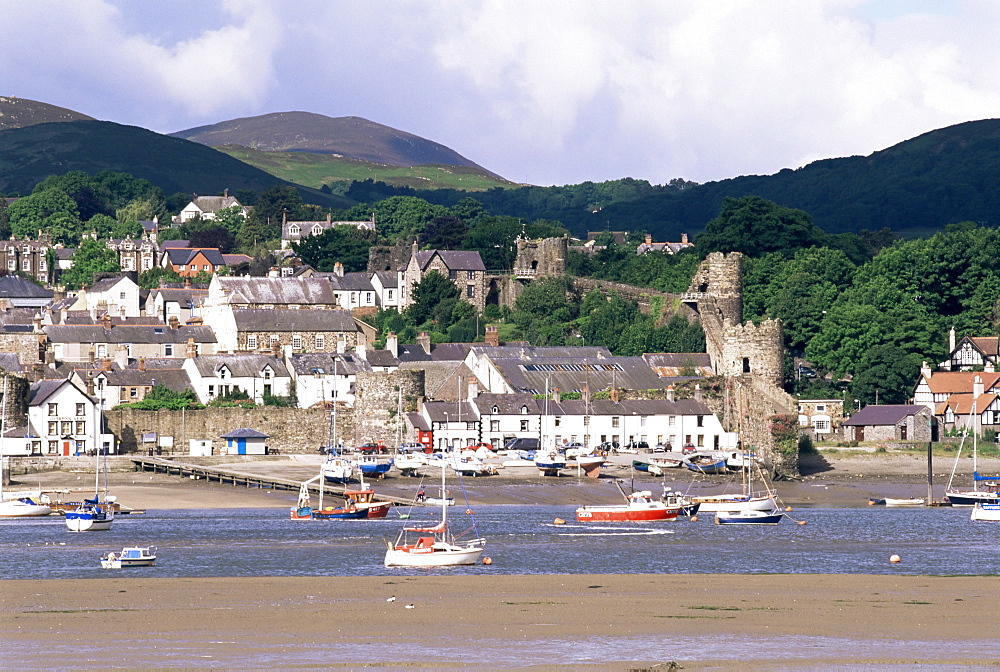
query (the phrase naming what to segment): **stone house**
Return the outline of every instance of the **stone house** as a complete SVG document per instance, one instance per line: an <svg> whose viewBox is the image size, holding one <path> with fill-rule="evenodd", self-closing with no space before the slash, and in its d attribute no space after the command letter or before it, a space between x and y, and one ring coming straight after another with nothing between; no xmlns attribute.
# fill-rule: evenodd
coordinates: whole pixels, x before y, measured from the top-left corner
<svg viewBox="0 0 1000 672"><path fill-rule="evenodd" d="M176 392L181 392L193 388L190 378L183 365L188 359L170 358L155 358L130 361L128 367L123 368L109 359L103 360L99 369L75 369L73 380L107 400L107 407L112 408L119 404L142 401L151 389L158 384Z"/></svg>
<svg viewBox="0 0 1000 672"><path fill-rule="evenodd" d="M399 308L403 310L413 303L412 292L413 286L421 281L430 271L436 271L453 282L459 290L460 298L470 303L481 313L485 305L487 288L486 279L486 269L478 252L472 251L418 250L415 242L410 259L404 270L400 290L401 294Z"/></svg>
<svg viewBox="0 0 1000 672"><path fill-rule="evenodd" d="M681 235L681 242L667 242L659 243L653 242L651 234L646 234L644 242L638 245L636 252L638 255L649 253L663 253L673 255L681 250L695 246L688 239L687 233Z"/></svg>
<svg viewBox="0 0 1000 672"><path fill-rule="evenodd" d="M350 312L345 310L238 309L230 311L230 320L224 319L213 324L219 339L219 350L230 352L256 352L261 350L296 353L336 353L374 341L377 335L375 328L351 316Z"/></svg>
<svg viewBox="0 0 1000 672"><path fill-rule="evenodd" d="M798 418L800 427L808 427L819 437L838 433L843 416L843 399L800 399L798 405Z"/></svg>
<svg viewBox="0 0 1000 672"><path fill-rule="evenodd" d="M24 275L31 276L41 283L47 284L55 280L48 252L55 249L47 233L40 232L39 240L33 241L19 240L15 239L0 241L0 262L10 275L19 272Z"/></svg>
<svg viewBox="0 0 1000 672"><path fill-rule="evenodd" d="M176 320L160 325L114 325L109 316L105 315L100 325L51 325L44 327L45 339L53 351L54 359L59 362L85 362L109 358L124 361L129 359L180 358L202 354L215 354L217 339L211 328L199 325L180 325Z"/></svg>
<svg viewBox="0 0 1000 672"><path fill-rule="evenodd" d="M292 378L287 368L279 357L261 354L227 354L202 356L183 360L183 367L191 381L191 385L201 402L206 404L218 397L224 396L236 388L245 392L258 404L263 402L264 395L287 396Z"/></svg>
<svg viewBox="0 0 1000 672"><path fill-rule="evenodd" d="M924 405L868 405L843 422L842 426L844 439L850 441L906 441L927 442L937 435L935 417Z"/></svg>
<svg viewBox="0 0 1000 672"><path fill-rule="evenodd" d="M195 285L185 282L184 286L163 286L149 291L145 306L145 315L167 322L172 318L177 319L181 324L185 324L197 315L196 310L208 295L207 285Z"/></svg>
<svg viewBox="0 0 1000 672"><path fill-rule="evenodd" d="M159 247L156 241L155 235L143 234L137 241L129 237L122 239L110 239L106 241L107 247L117 253L121 270L127 272L143 272L158 266L160 256Z"/></svg>

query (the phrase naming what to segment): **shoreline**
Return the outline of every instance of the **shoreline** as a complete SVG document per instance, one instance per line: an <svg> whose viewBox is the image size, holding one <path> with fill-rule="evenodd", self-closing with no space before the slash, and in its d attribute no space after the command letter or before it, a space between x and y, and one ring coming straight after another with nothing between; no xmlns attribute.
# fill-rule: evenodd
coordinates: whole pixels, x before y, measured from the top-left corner
<svg viewBox="0 0 1000 672"><path fill-rule="evenodd" d="M618 503L622 499L613 481L621 478L624 486L660 494L664 486L694 495L741 491L739 475L708 477L680 469L670 470L661 478L630 469L632 456L618 456L618 461L598 479L579 478L570 474L560 477L539 477L534 469L505 470L501 475L449 480L448 487L453 496L466 495L471 505L565 505L569 507ZM913 454L844 454L834 450L803 458L801 479L773 483L783 505L794 507L866 507L870 498L927 498L926 457ZM108 486L123 507L135 509L234 508L290 508L296 503L298 491L253 489L146 472L116 471L108 473ZM75 501L93 490L93 468L89 458L80 458L78 465L71 460L60 470L15 475L9 488L66 491L51 495L54 501ZM248 474L274 476L300 482L314 477L323 458L316 455L290 455L279 458L239 461L218 460L212 464ZM433 493L438 481L426 475L423 479L392 475L367 483L378 493L407 499L414 496L421 485ZM932 499L942 500L954 461L936 460ZM1000 460L980 460L980 470L986 473L1000 473ZM971 481L971 460L966 471L959 471L955 478ZM182 463L185 456L175 456Z"/></svg>
<svg viewBox="0 0 1000 672"><path fill-rule="evenodd" d="M122 665L162 668L205 667L413 668L630 669L713 669L814 669L819 666L876 665L996 666L1000 639L982 620L1000 598L1000 577L945 577L848 575L686 575L418 576L402 575L385 577L237 578L154 579L128 578L5 581L0 606L8 645L0 656L3 667L116 667ZM129 633L106 647L107 632Z"/></svg>

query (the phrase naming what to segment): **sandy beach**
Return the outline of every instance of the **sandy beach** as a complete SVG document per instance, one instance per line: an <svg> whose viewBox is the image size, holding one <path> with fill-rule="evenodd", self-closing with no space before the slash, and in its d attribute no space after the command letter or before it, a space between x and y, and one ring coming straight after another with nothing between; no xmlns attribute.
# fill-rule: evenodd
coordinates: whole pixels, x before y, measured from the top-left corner
<svg viewBox="0 0 1000 672"><path fill-rule="evenodd" d="M900 669L916 664L943 668L1000 666L997 632L985 616L996 612L1000 581L997 577L956 577L788 575L684 575L452 576L338 578L174 579L112 578L100 580L6 581L0 602L5 644L0 660L6 668L141 667L164 668L213 667L487 669L491 668L648 670L685 669L810 669L856 665Z"/></svg>
<svg viewBox="0 0 1000 672"><path fill-rule="evenodd" d="M574 669L809 669L851 666L904 669L915 665L982 670L1000 666L1000 637L989 623L1000 596L1000 577L877 575L515 575L273 578L148 578L124 572L99 579L11 580L0 582L0 625L4 633L0 667L30 669L118 667L197 668ZM925 496L926 460L918 455L823 454L803 469L803 479L776 483L784 503L790 506L864 507L872 496ZM294 491L250 489L143 472L115 471L108 476L111 489L124 506L142 509L208 507L290 507L296 499ZM465 480L472 501L484 504L578 504L616 501L612 480L503 475ZM14 486L87 492L94 480L82 467L14 477ZM228 463L227 468L306 479L317 472L317 456L290 456L280 459ZM419 480L396 477L373 483L378 492L406 494ZM707 491L726 486L720 479L695 480L678 472L676 484ZM632 474L620 466L615 476L635 479L635 486L658 490L660 479ZM935 493L941 496L952 463L935 463Z"/></svg>

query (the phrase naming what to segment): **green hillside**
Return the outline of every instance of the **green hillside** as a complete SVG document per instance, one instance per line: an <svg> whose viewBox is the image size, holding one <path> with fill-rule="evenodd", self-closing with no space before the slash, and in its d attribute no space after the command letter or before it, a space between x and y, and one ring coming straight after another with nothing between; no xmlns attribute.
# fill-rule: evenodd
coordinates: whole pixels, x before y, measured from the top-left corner
<svg viewBox="0 0 1000 672"><path fill-rule="evenodd" d="M74 121L40 124L0 131L0 192L26 194L45 177L80 170L93 174L103 170L127 173L148 180L166 193L221 193L223 189L260 191L286 182L268 173L201 144L162 135L141 128L100 121ZM311 189L300 188L305 201L338 207L350 206L350 201Z"/></svg>
<svg viewBox="0 0 1000 672"><path fill-rule="evenodd" d="M336 182L345 183L370 179L384 182L394 186L422 189L436 189L445 188L475 191L510 186L511 183L477 167L442 165L427 165L404 167L377 164L336 155L300 152L261 151L242 146L217 146L217 150L289 182L316 188L326 185L333 187Z"/></svg>

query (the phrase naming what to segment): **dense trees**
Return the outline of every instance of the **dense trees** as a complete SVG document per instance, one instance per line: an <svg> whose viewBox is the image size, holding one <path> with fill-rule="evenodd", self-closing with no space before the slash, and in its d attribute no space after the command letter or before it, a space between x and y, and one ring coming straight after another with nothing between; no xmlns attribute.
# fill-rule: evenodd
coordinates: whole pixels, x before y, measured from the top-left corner
<svg viewBox="0 0 1000 672"><path fill-rule="evenodd" d="M94 274L102 272L120 272L117 253L107 247L103 242L92 239L85 239L79 246L73 256L73 267L60 274L61 281L68 289L76 289L93 284Z"/></svg>
<svg viewBox="0 0 1000 672"><path fill-rule="evenodd" d="M327 272L332 271L336 262L342 263L346 272L358 272L366 270L369 257L369 249L378 241L375 232L346 225L329 227L321 235L307 236L298 242L292 244L292 249L300 256L304 263L308 264L320 271Z"/></svg>

